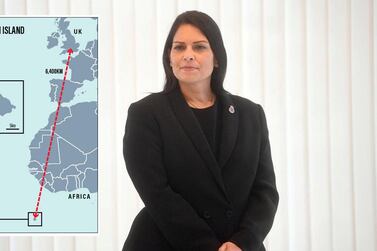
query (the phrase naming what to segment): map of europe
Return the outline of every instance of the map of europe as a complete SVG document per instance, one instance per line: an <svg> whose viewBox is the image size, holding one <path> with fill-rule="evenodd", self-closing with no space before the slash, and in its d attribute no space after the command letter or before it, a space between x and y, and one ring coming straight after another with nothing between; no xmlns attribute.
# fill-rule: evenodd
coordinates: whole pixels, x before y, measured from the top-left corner
<svg viewBox="0 0 377 251"><path fill-rule="evenodd" d="M95 136L97 135L97 102L91 102L79 103L71 107L63 107L60 112L59 120L57 124L56 139L53 145L46 178L45 187L52 192L66 191L70 192L80 188L86 188L92 193L97 191L97 140ZM66 39L63 42L61 55L70 49L77 53L69 66L71 70L71 78L65 82L66 87L61 102L66 103L72 101L75 97L76 90L83 86L84 81L91 81L86 84L94 84L91 82L97 78L97 63L98 59L97 50L97 40L87 41L85 49L79 50L80 44L76 42L69 28L69 22L64 17L57 20L58 31L54 32L47 38L48 42L47 49L53 48L59 44L59 40L63 35ZM42 180L42 176L44 172L44 167L45 149L47 149L54 121L55 113L50 114L48 125L40 130L35 136L30 145L31 158L29 166L29 170L38 180ZM54 78L50 80L51 88L49 95L51 102L57 102L62 87L63 79L58 79ZM65 59L62 63L66 63Z"/></svg>

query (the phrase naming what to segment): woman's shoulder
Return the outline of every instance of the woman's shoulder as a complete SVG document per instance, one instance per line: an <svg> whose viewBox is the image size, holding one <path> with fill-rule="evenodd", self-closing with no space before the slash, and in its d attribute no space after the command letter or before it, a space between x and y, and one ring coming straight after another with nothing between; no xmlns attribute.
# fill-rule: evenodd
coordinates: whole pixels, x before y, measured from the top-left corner
<svg viewBox="0 0 377 251"><path fill-rule="evenodd" d="M151 93L146 96L142 98L137 101L133 102L132 105L143 106L148 106L152 105L160 104L162 100L166 98L166 96L164 93L160 92L155 92L157 93Z"/></svg>
<svg viewBox="0 0 377 251"><path fill-rule="evenodd" d="M267 128L266 119L265 113L263 107L259 104L246 98L237 95L229 94L228 94L234 103L235 109L238 110L241 119L251 119L254 121L258 121L258 123L261 123L262 128Z"/></svg>
<svg viewBox="0 0 377 251"><path fill-rule="evenodd" d="M225 95L228 95L236 107L237 108L244 110L259 110L261 107L261 105L247 98L227 92Z"/></svg>
<svg viewBox="0 0 377 251"><path fill-rule="evenodd" d="M145 114L147 113L151 113L156 109L159 107L163 106L166 102L166 96L163 92L159 92L157 93L151 93L148 95L132 103L131 104L129 108L129 113L141 113Z"/></svg>

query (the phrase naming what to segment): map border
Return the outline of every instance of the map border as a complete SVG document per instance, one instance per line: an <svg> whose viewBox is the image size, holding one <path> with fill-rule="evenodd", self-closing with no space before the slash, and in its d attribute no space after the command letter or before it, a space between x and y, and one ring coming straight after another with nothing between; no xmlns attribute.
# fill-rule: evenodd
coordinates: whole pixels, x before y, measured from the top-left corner
<svg viewBox="0 0 377 251"><path fill-rule="evenodd" d="M100 40L99 42L100 34L100 19L101 19L99 15L62 15L60 16L51 14L53 15L27 15L29 16L21 15L12 15L0 16L1 19L14 18L23 18L27 19L32 18L96 18L97 22L97 49L98 53L97 88L97 148L98 153L97 158L97 166L98 170L97 177L97 188L98 186L96 207L97 211L96 218L96 231L72 231L68 232L58 231L60 232L52 231L36 231L24 232L16 231L0 232L0 236L35 236L52 235L50 234L61 236L71 235L76 236L98 236L100 233L100 209L99 205L100 201L100 190L99 159L99 109L100 111L99 104L100 103L99 96L99 89L100 64L99 66L100 58Z"/></svg>

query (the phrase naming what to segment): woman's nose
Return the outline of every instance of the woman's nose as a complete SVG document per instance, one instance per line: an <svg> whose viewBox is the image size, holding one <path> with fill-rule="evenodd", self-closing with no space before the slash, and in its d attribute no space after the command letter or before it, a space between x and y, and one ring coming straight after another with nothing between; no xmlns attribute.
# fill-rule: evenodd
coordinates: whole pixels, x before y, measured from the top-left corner
<svg viewBox="0 0 377 251"><path fill-rule="evenodd" d="M186 61L193 61L195 58L193 49L189 46L188 46L185 51L183 56L183 60Z"/></svg>
<svg viewBox="0 0 377 251"><path fill-rule="evenodd" d="M193 61L194 60L194 56L192 55L188 55L183 57L184 61Z"/></svg>

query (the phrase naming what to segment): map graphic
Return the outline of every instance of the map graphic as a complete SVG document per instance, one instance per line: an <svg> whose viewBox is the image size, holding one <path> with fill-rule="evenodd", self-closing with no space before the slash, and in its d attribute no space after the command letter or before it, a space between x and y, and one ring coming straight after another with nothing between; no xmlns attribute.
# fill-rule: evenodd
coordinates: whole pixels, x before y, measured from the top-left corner
<svg viewBox="0 0 377 251"><path fill-rule="evenodd" d="M2 201L2 209L0 213L0 233L98 233L98 102L97 98L98 64L98 19L94 17L0 17L0 48L6 48L0 62L1 71L0 76L0 172L0 185Z"/></svg>

